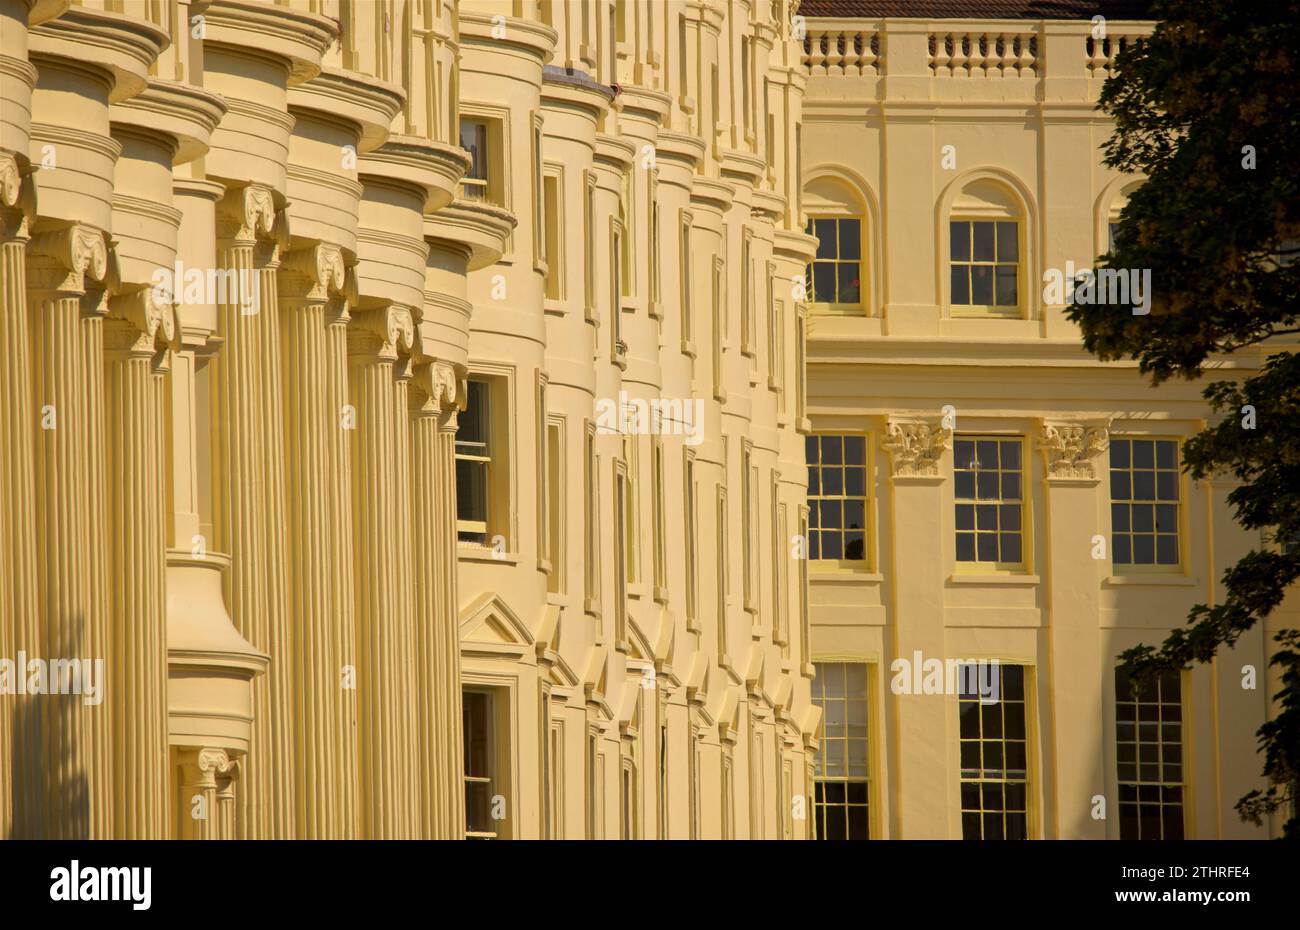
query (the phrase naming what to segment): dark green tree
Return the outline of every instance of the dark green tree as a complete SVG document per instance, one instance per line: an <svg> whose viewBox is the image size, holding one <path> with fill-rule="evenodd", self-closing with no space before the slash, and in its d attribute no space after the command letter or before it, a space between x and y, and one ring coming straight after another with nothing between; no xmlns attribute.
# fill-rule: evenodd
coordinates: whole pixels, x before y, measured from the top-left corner
<svg viewBox="0 0 1300 930"><path fill-rule="evenodd" d="M1142 645L1119 656L1122 667L1136 679L1208 661L1277 608L1300 573L1300 360L1295 351L1300 323L1300 37L1300 0L1157 0L1153 3L1154 33L1121 52L1099 102L1116 124L1104 150L1106 165L1147 178L1122 211L1112 250L1098 265L1118 269L1151 269L1153 294L1148 315L1127 306L1073 303L1066 312L1082 327L1086 349L1103 360L1134 359L1155 385L1170 378L1196 379L1234 354L1248 376L1211 382L1202 393L1218 417L1183 447L1183 469L1196 480L1223 473L1241 482L1227 495L1238 523L1259 536L1260 544L1223 573L1224 597L1212 605L1198 605L1159 648ZM1285 837L1300 838L1296 808L1300 778L1300 632L1278 632L1271 664L1281 668L1278 714L1257 730L1266 786L1239 799L1235 809L1244 820L1258 824L1274 811L1286 816Z"/></svg>

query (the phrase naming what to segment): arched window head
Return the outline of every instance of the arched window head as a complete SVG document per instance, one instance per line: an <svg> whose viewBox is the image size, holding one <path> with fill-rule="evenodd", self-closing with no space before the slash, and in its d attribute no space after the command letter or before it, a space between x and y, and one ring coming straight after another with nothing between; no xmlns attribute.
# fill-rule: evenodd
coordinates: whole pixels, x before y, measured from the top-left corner
<svg viewBox="0 0 1300 930"><path fill-rule="evenodd" d="M967 184L952 202L948 222L948 301L952 316L988 316L1017 318L1024 316L1026 278L1024 265L1026 222L1019 201L1005 186L995 181L984 179Z"/></svg>
<svg viewBox="0 0 1300 930"><path fill-rule="evenodd" d="M806 282L807 298L814 312L853 315L869 313L870 300L867 284L867 212L861 197L845 183L835 177L822 177L807 183L803 195L803 205L810 217L806 232L819 240L813 261L807 267Z"/></svg>

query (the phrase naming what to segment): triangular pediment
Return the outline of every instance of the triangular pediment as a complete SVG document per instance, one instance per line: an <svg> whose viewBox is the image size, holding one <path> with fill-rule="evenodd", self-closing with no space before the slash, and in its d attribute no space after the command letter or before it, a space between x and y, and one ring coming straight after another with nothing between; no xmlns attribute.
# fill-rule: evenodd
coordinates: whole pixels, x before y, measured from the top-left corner
<svg viewBox="0 0 1300 930"><path fill-rule="evenodd" d="M459 626L462 651L482 651L515 655L522 655L533 646L533 637L527 626L503 600L493 593L485 593L462 611Z"/></svg>

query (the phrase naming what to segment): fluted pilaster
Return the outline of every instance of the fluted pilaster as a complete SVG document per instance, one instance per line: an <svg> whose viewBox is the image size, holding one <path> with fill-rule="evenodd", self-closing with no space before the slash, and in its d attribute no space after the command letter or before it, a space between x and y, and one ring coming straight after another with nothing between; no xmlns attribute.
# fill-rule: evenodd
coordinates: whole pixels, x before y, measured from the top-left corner
<svg viewBox="0 0 1300 930"><path fill-rule="evenodd" d="M444 711L440 716L439 746L444 747L445 756L439 769L446 797L443 813L447 837L459 839L465 835L465 809L460 666L460 642L457 543L455 532L456 517L455 440L457 428L457 407L448 402L444 406L439 426L436 483L438 498L438 526L443 527L442 575L448 582L442 586L440 610L436 613L439 653L445 664L445 675L432 683L442 694ZM459 383L454 396L455 404L462 403L463 392Z"/></svg>
<svg viewBox="0 0 1300 930"><path fill-rule="evenodd" d="M345 271L342 253L337 246L322 244L288 254L280 273L280 313L286 465L293 493L287 497L287 514L295 736L296 836L314 839L344 838L353 835L350 807L344 797L354 790L354 782L345 779L344 755L351 755L352 728L346 714L340 670L345 663L336 629L339 613L334 575L347 573L347 563L337 562L331 528L337 519L338 500L330 477L339 419L331 407L331 361L328 346L327 305L344 287Z"/></svg>
<svg viewBox="0 0 1300 930"><path fill-rule="evenodd" d="M394 378L399 347L409 351L414 333L410 310L392 307L355 314L349 330L349 387L356 418L352 436L356 629L356 674L358 714L358 782L360 798L360 833L365 838L408 838L415 834L417 817L412 800L414 713L406 686L410 653L400 651L410 632L406 596L397 587L404 574L401 533L407 524L399 511L404 494L399 485L405 470L393 458L401 444L397 434L407 428L406 417L398 418Z"/></svg>
<svg viewBox="0 0 1300 930"><path fill-rule="evenodd" d="M112 638L108 650L114 691L108 705L112 723L114 805L114 834L122 839L168 838L169 809L165 560L166 483L163 468L163 422L158 379L154 372L155 340L160 335L168 342L174 334L172 307L155 303L148 289L114 300L104 335L109 443L106 452L112 579Z"/></svg>
<svg viewBox="0 0 1300 930"><path fill-rule="evenodd" d="M84 511L87 470L86 388L81 319L87 280L102 281L108 271L108 254L104 234L93 227L76 225L34 236L28 255L29 310L32 324L34 402L40 428L35 447L37 558L41 600L38 643L42 658L98 658L90 654L88 550L101 542L92 537ZM40 777L41 804L14 813L23 824L18 835L82 839L90 832L88 765L85 731L88 708L80 695L65 693L36 697L41 709L44 767Z"/></svg>

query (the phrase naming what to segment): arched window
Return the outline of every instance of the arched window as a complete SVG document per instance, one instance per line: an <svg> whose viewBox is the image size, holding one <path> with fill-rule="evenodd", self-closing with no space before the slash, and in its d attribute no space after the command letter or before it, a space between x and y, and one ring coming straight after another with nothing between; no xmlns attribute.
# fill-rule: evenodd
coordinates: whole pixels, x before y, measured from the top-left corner
<svg viewBox="0 0 1300 930"><path fill-rule="evenodd" d="M827 176L814 179L806 185L803 195L803 205L809 216L808 234L818 238L818 247L806 275L807 299L814 312L853 315L871 315L873 302L869 281L870 260L868 211L865 198L841 179Z"/></svg>
<svg viewBox="0 0 1300 930"><path fill-rule="evenodd" d="M947 264L945 279L947 304L952 317L992 317L1019 318L1027 316L1029 278L1025 258L1028 239L1026 216L1019 199L1007 186L993 179L983 178L970 182L960 189L949 206L946 228Z"/></svg>

